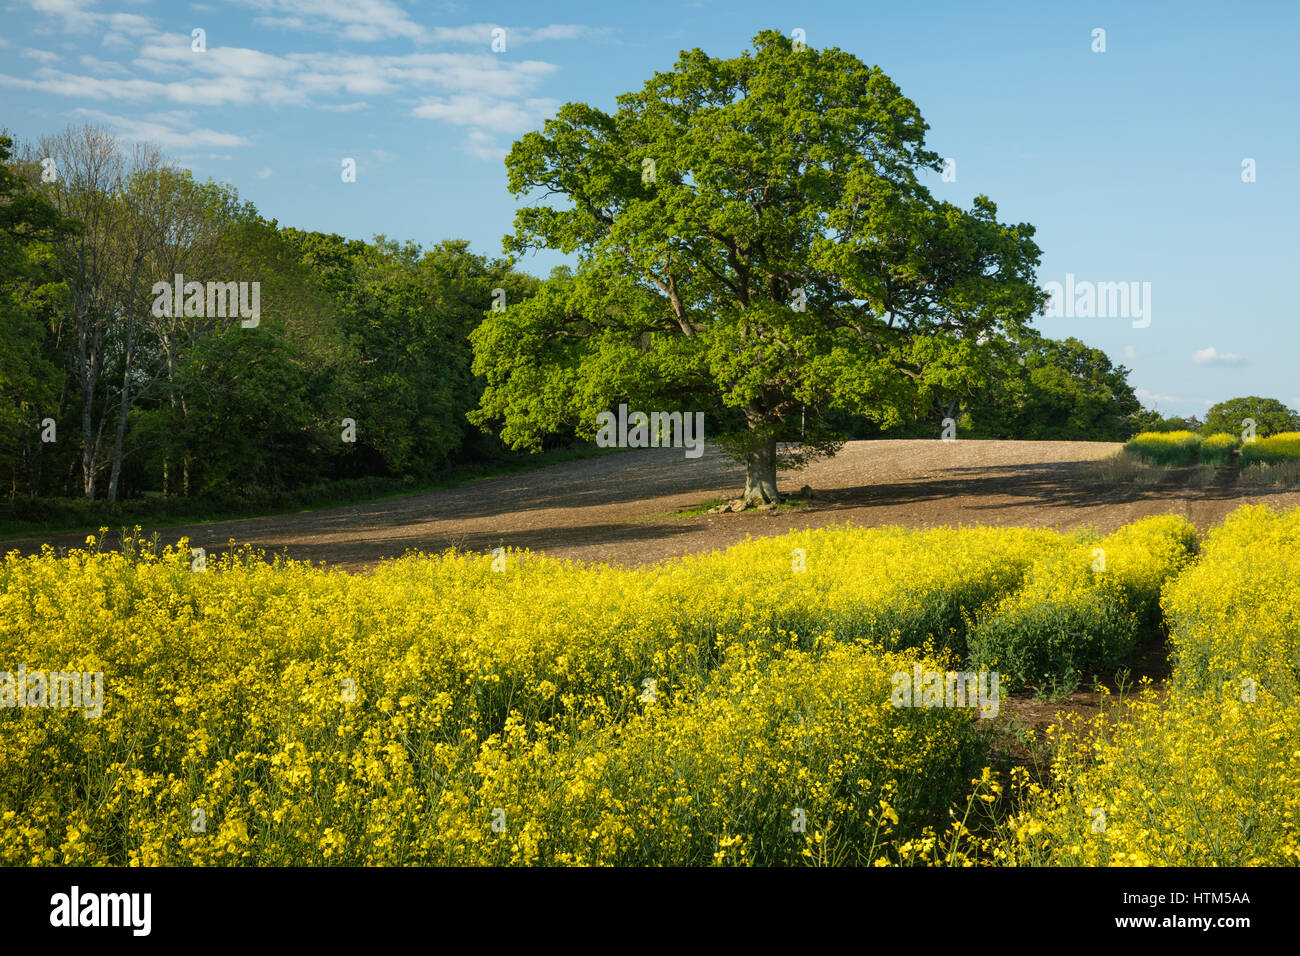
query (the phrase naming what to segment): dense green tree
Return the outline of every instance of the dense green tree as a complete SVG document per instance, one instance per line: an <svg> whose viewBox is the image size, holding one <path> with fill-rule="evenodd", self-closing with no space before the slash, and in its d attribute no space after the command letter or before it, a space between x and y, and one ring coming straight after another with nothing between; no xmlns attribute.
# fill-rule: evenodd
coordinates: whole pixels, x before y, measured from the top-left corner
<svg viewBox="0 0 1300 956"><path fill-rule="evenodd" d="M228 185L198 181L151 148L124 148L106 129L74 127L21 150L0 136L0 447L0 466L8 469L9 495L75 495L110 502L137 494L255 496L340 477L428 478L449 463L501 452L505 446L469 426L465 413L477 404L484 384L473 373L468 335L496 301L521 303L536 291L537 280L516 271L510 261L474 254L463 240L425 248L380 237L369 243L289 229L264 219ZM241 316L158 307L154 286L182 274L187 283L255 283L260 290L260 321L245 327ZM37 426L45 416L55 420L58 442L41 443Z"/></svg>
<svg viewBox="0 0 1300 956"><path fill-rule="evenodd" d="M971 410L970 432L974 437L1037 440L1123 441L1136 432L1141 405L1127 379L1128 371L1124 366L1113 366L1107 354L1072 337L1061 341L1033 337L1015 363L1010 363Z"/></svg>
<svg viewBox="0 0 1300 956"><path fill-rule="evenodd" d="M197 281L222 277L259 283L260 313L256 326L245 327L238 317L163 316L157 320L166 363L166 375L157 384L151 405L133 417L133 443L166 488L169 463L182 465L182 493L230 492L241 484L279 490L328 477L330 456L342 454L341 421L346 414L339 388L352 361L332 305L315 288L314 277L277 226L243 207L224 219L213 248L203 257L204 269L191 275Z"/></svg>
<svg viewBox="0 0 1300 956"><path fill-rule="evenodd" d="M468 335L492 306L495 289L501 289L506 302L523 302L535 289L537 281L514 271L509 261L473 254L464 240L446 241L426 250L413 243L402 243L380 236L370 245L336 236L285 230L286 237L340 309L342 328L356 359L344 387L359 427L357 441L360 453L380 462L389 473L427 477L460 454L472 439L464 414L477 403L483 385L472 375Z"/></svg>
<svg viewBox="0 0 1300 956"><path fill-rule="evenodd" d="M49 246L78 229L76 221L63 217L29 181L37 176L34 170L24 170L15 158L14 141L0 132L0 457L0 465L8 472L11 496L22 483L29 497L38 493L40 464L47 446L57 445L58 408L62 378L48 318L66 304L50 262ZM40 441L41 422L47 418L55 419L54 443Z"/></svg>
<svg viewBox="0 0 1300 956"><path fill-rule="evenodd" d="M836 451L844 436L825 427L830 409L850 410L888 424L936 394L976 390L989 370L985 345L1022 328L1045 302L1033 276L1039 257L1031 226L999 224L994 204L981 195L967 211L933 197L918 174L941 169L939 156L924 147L925 121L885 73L838 49L813 50L770 30L755 37L755 51L728 60L696 50L683 53L673 71L655 75L640 92L620 96L615 113L572 102L515 144L506 161L513 194L558 196L563 202L521 208L505 247L512 255L540 247L578 255L577 268L552 275L536 297L491 314L474 334L476 369L488 382L475 422L503 422L502 436L515 448L538 447L544 434L567 425L594 436L598 414L625 400L635 408L707 412L708 436L746 464L746 501L775 501L777 464L793 465ZM804 442L779 458L777 440L804 418Z"/></svg>
<svg viewBox="0 0 1300 956"><path fill-rule="evenodd" d="M232 492L251 487L281 490L321 479L326 437L318 431L308 372L291 342L268 316L256 330L234 326L213 331L194 346L180 370L175 385L193 395L202 395L205 400L192 402L181 424L180 443L189 454L196 493Z"/></svg>
<svg viewBox="0 0 1300 956"><path fill-rule="evenodd" d="M1135 434L1144 431L1169 432L1180 431L1199 431L1204 425L1196 415L1189 416L1162 416L1158 411L1150 410L1145 410L1136 421Z"/></svg>
<svg viewBox="0 0 1300 956"><path fill-rule="evenodd" d="M1256 436L1263 437L1281 432L1300 430L1300 415L1277 399L1251 396L1227 400L1211 407L1200 430L1205 434L1224 432L1240 435L1246 429L1246 420L1254 420L1256 427Z"/></svg>
<svg viewBox="0 0 1300 956"><path fill-rule="evenodd" d="M77 393L75 417L81 431L81 490L88 500L95 500L104 468L117 465L122 445L115 440L129 405L129 387L145 295L140 286L149 278L146 262L154 232L147 198L135 188L152 181L165 164L158 148L144 145L126 151L107 128L85 125L45 137L27 160L48 165L49 177L42 177L40 188L44 197L65 217L78 221L79 228L54 238L49 262L67 289L67 308L58 332L66 342L65 356Z"/></svg>

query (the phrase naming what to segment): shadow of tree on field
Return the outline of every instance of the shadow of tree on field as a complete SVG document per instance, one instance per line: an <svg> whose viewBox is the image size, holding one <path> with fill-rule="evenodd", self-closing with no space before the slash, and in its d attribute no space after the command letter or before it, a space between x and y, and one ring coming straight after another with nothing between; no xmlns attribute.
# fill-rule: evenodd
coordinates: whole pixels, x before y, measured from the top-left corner
<svg viewBox="0 0 1300 956"><path fill-rule="evenodd" d="M963 506L973 511L1000 510L1010 507L1041 508L1075 508L1149 501L1221 501L1289 493L1284 489L1238 488L1234 474L1224 476L1222 468L1211 485L1204 487L1192 483L1197 471L1193 466L1173 468L1161 482L1148 486L1125 483L1099 483L1089 461L972 467L943 468L940 475L916 480L856 486L829 491L822 495L829 507L847 509L972 499Z"/></svg>

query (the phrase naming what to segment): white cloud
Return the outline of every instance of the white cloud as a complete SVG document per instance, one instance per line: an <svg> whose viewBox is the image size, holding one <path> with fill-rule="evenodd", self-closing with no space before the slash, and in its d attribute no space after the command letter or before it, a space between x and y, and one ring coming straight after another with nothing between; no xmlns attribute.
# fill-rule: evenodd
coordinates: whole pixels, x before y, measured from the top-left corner
<svg viewBox="0 0 1300 956"><path fill-rule="evenodd" d="M37 60L42 63L53 63L62 59L62 55L48 51L31 48L26 48L21 51L21 57Z"/></svg>
<svg viewBox="0 0 1300 956"><path fill-rule="evenodd" d="M609 29L576 24L552 24L541 28L510 27L492 23L480 23L453 27L437 27L428 32L428 39L438 43L455 43L465 45L480 45L489 49L493 40L493 30L505 29L506 52L514 46L547 41L559 41L601 37L609 35Z"/></svg>
<svg viewBox="0 0 1300 956"><path fill-rule="evenodd" d="M168 101L189 105L217 106L227 104L246 104L255 100L259 92L257 84L239 78L183 81L164 83L136 78L120 79L73 74L41 67L28 79L0 74L0 85L38 90L42 92L92 99L150 103Z"/></svg>
<svg viewBox="0 0 1300 956"><path fill-rule="evenodd" d="M420 44L433 43L491 47L492 30L502 25L487 23L428 28L412 20L405 10L391 0L236 0L242 5L259 11L253 22L258 25L298 32L318 32L332 34L342 39L364 42L372 42L395 38L405 38ZM576 24L551 24L543 27L506 27L507 51L511 46L546 41L560 41L609 35L609 29Z"/></svg>
<svg viewBox="0 0 1300 956"><path fill-rule="evenodd" d="M480 159L491 161L500 162L504 159L508 152L508 148L499 144L487 133L479 129L470 129L460 147L464 151Z"/></svg>
<svg viewBox="0 0 1300 956"><path fill-rule="evenodd" d="M1209 347L1196 351L1191 359L1198 364L1226 367L1237 367L1245 364L1245 360L1240 356L1234 353L1219 353L1215 347Z"/></svg>
<svg viewBox="0 0 1300 956"><path fill-rule="evenodd" d="M104 32L113 36L139 36L154 32L155 28L149 18L135 14L125 13L101 13L94 9L97 5L97 0L30 0L31 9L49 19L59 20L58 29L64 33ZM37 32L48 32L47 28Z"/></svg>
<svg viewBox="0 0 1300 956"><path fill-rule="evenodd" d="M504 133L516 133L537 126L547 116L559 107L559 102L551 99L529 99L519 102L473 94L458 94L446 99L436 97L423 99L420 105L414 108L411 115L421 118L434 119L454 124L488 129Z"/></svg>
<svg viewBox="0 0 1300 956"><path fill-rule="evenodd" d="M76 109L75 114L112 127L119 139L130 142L152 142L165 149L204 147L238 147L251 145L251 141L243 136L191 125L185 113L156 114L148 119L134 119L88 109Z"/></svg>
<svg viewBox="0 0 1300 956"><path fill-rule="evenodd" d="M396 37L418 40L426 34L425 29L410 19L406 12L390 0L238 0L243 5L265 13L254 20L255 24L301 31L308 30L334 33L342 38L363 42L370 42Z"/></svg>
<svg viewBox="0 0 1300 956"><path fill-rule="evenodd" d="M150 113L145 115L145 119L151 122L180 127L192 126L196 112L192 110L170 110Z"/></svg>
<svg viewBox="0 0 1300 956"><path fill-rule="evenodd" d="M1165 404L1177 404L1184 403L1191 400L1178 396L1159 393L1155 393L1143 388L1137 388L1134 393L1144 405L1164 403Z"/></svg>
<svg viewBox="0 0 1300 956"><path fill-rule="evenodd" d="M244 105L259 101L274 105L313 106L335 96L389 96L433 90L451 91L452 99L435 99L443 111L455 115L461 102L487 103L497 126L516 121L503 119L503 111L521 115L554 108L549 100L532 100L510 104L499 101L521 99L559 68L542 61L506 61L488 54L413 54L383 57L345 54L291 54L283 58L249 49L210 47L206 53L193 53L182 35L157 36L146 41L134 63L138 75L125 78L83 75L40 66L29 78L0 74L0 85L82 98L156 102L169 101L186 105ZM341 110L365 108L369 103L356 102L334 106Z"/></svg>
<svg viewBox="0 0 1300 956"><path fill-rule="evenodd" d="M286 59L295 67L294 82L306 94L349 92L354 95L372 96L409 90L437 88L460 93L481 92L503 97L518 97L534 90L539 83L557 71L557 65L541 61L511 61L486 53L420 53L392 56L378 56L326 53L290 54Z"/></svg>
<svg viewBox="0 0 1300 956"><path fill-rule="evenodd" d="M261 179L265 179L269 178L272 174L271 168L267 167L259 171L255 174L257 178Z"/></svg>
<svg viewBox="0 0 1300 956"><path fill-rule="evenodd" d="M92 12L88 8L95 5L96 0L31 0L30 5L34 11L47 17L60 19L63 30L70 32L88 32L97 22L102 20L103 15Z"/></svg>
<svg viewBox="0 0 1300 956"><path fill-rule="evenodd" d="M157 32L155 27L149 18L133 14L124 14L120 13L108 15L102 22L107 22L108 26L113 32L131 36L146 36Z"/></svg>
<svg viewBox="0 0 1300 956"><path fill-rule="evenodd" d="M413 116L465 127L469 135L464 146L476 156L498 159L506 150L494 140L537 127L560 106L557 100L538 96L538 87L559 69L551 62L504 57L490 52L491 24L424 29L388 0L241 0L267 17L299 20L315 29L331 29L342 39L365 40L406 37L421 43L441 42L480 46L480 50L373 55L337 51L278 55L244 47L211 45L203 52L193 51L188 33L159 31L147 18L133 14L98 12L95 0L29 0L37 11L64 24L90 22L100 29L105 49L134 51L129 66L89 55L80 56L80 72L54 68L58 54L33 53L40 64L29 76L0 75L0 86L117 104L212 106L292 105L342 113L368 109L376 98L407 100ZM132 120L118 116L117 126L162 144L194 143L189 136L216 138L204 145L246 145L242 138L214 130L190 129L150 120ZM511 28L507 40L513 45L600 35L603 31L580 25L554 24L536 28Z"/></svg>
<svg viewBox="0 0 1300 956"><path fill-rule="evenodd" d="M1196 405L1200 405L1208 408L1214 404L1214 400L1187 397L1161 393L1155 393L1143 388L1138 388L1134 390L1136 396L1144 406L1156 409L1161 407Z"/></svg>
<svg viewBox="0 0 1300 956"><path fill-rule="evenodd" d="M82 67L95 72L120 76L129 72L121 64L114 61L102 59L89 55L82 55L79 60Z"/></svg>
<svg viewBox="0 0 1300 956"><path fill-rule="evenodd" d="M590 38L606 38L612 36L612 31L608 28L603 27L597 28L584 25L570 24L553 24L540 28L526 28L516 29L513 33L522 34L522 39L515 41L526 43L549 41L572 40Z"/></svg>
<svg viewBox="0 0 1300 956"><path fill-rule="evenodd" d="M201 53L192 49L190 36L180 34L158 34L147 39L140 46L134 65L155 74L173 73L187 70L225 77L238 77L244 79L269 79L285 77L298 69L295 65L281 57L251 49L226 46L211 46Z"/></svg>
<svg viewBox="0 0 1300 956"><path fill-rule="evenodd" d="M1125 359L1130 360L1136 359L1138 355L1136 348L1131 345L1126 345L1123 350L1123 355Z"/></svg>

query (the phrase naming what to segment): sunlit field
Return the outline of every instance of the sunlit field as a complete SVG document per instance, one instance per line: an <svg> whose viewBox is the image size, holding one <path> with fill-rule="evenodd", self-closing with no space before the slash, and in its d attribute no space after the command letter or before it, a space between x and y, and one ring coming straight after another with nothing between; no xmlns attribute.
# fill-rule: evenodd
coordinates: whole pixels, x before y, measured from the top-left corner
<svg viewBox="0 0 1300 956"><path fill-rule="evenodd" d="M1201 541L1181 517L1146 518L1109 535L987 528L830 528L775 537L640 569L568 563L524 553L411 555L359 576L239 551L203 563L188 547L157 550L135 539L122 551L10 556L0 564L0 656L25 665L26 687L9 678L0 691L0 796L6 864L1131 864L1273 864L1295 862L1300 774L1296 673L1300 608L1285 585L1300 571L1300 512L1244 507ZM1048 681L1074 686L1122 669L1140 643L1167 628L1175 667L1165 695L1127 690L1091 728L1064 723L1049 774L991 764L986 727L1013 694ZM38 691L37 673L100 675L86 681ZM952 677L966 675L969 693L954 699Z"/></svg>

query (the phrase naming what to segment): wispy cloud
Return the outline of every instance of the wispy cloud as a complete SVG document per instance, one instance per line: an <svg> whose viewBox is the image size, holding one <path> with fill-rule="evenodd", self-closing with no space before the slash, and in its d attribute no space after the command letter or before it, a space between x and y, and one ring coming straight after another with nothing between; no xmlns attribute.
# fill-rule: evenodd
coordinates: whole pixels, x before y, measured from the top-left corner
<svg viewBox="0 0 1300 956"><path fill-rule="evenodd" d="M479 129L469 129L461 146L462 150L480 159L497 162L503 161L508 152L507 148L496 141L494 137Z"/></svg>
<svg viewBox="0 0 1300 956"><path fill-rule="evenodd" d="M381 98L406 104L412 117L450 124L465 130L464 148L479 157L497 159L505 150L492 137L513 136L540 125L560 104L539 94L539 87L559 69L553 62L498 55L490 51L493 24L428 27L419 25L391 0L240 0L264 18L301 21L307 28L332 31L341 39L360 41L407 38L417 43L475 47L480 49L379 55L341 51L276 54L245 47L219 45L210 33L206 51L193 51L190 34L158 30L148 18L134 14L100 12L96 0L29 0L34 10L71 32L88 24L103 32L102 45L106 50L130 49L129 69L114 60L83 54L78 69L58 68L59 54L32 51L38 64L28 76L0 73L0 86L112 104L171 105L188 108L267 105L277 107L294 106L338 113L370 109L372 101ZM607 32L577 23L506 29L510 46L548 41L571 41ZM118 128L153 133L161 146L176 144L177 131L117 114ZM238 146L246 140L220 131L195 129L192 134L221 138L206 145Z"/></svg>
<svg viewBox="0 0 1300 956"><path fill-rule="evenodd" d="M553 24L539 28L517 27L491 23L481 23L454 27L436 27L429 31L427 39L433 42L483 46L488 49L497 35L493 31L504 30L504 38L507 52L511 47L547 41L568 41L584 39L610 38L614 34L607 28L599 28L577 24Z"/></svg>
<svg viewBox="0 0 1300 956"><path fill-rule="evenodd" d="M489 48L494 38L494 31L504 29L507 47L547 41L564 41L611 36L611 30L579 24L551 24L541 27L516 27L494 23L428 27L413 21L406 11L390 0L237 0L240 4L257 12L254 22L258 25L298 32L328 33L345 40L367 43L403 37L419 44L457 44Z"/></svg>
<svg viewBox="0 0 1300 956"><path fill-rule="evenodd" d="M516 133L537 125L547 115L554 112L559 106L558 101L547 99L528 99L521 102L502 99L479 94L459 94L446 99L427 98L411 112L413 116L504 133Z"/></svg>
<svg viewBox="0 0 1300 956"><path fill-rule="evenodd" d="M94 72L120 76L128 74L128 70L116 61L103 59L90 55L82 55L79 59L80 67Z"/></svg>
<svg viewBox="0 0 1300 956"><path fill-rule="evenodd" d="M130 13L105 13L98 11L98 0L28 0L32 10L46 18L47 24L36 32L52 32L48 21L53 21L59 32L77 34L97 33L130 36L145 35L155 31L152 20L147 17Z"/></svg>
<svg viewBox="0 0 1300 956"><path fill-rule="evenodd" d="M190 122L188 114L177 112L159 114L143 119L124 117L96 110L78 108L73 114L110 126L121 140L137 142L153 142L166 149L206 147L239 147L251 145L251 141L245 137L217 130L195 126Z"/></svg>
<svg viewBox="0 0 1300 956"><path fill-rule="evenodd" d="M1152 392L1143 388L1136 388L1133 394L1145 405L1153 408L1163 405L1167 406L1174 405L1200 405L1208 407L1214 404L1212 400Z"/></svg>
<svg viewBox="0 0 1300 956"><path fill-rule="evenodd" d="M348 40L370 42L401 37L417 40L425 36L426 29L413 21L401 7L389 0L238 0L242 5L261 12L254 22L259 25L283 28L297 31L330 32Z"/></svg>
<svg viewBox="0 0 1300 956"><path fill-rule="evenodd" d="M1143 388L1136 388L1135 394L1143 404L1149 404L1153 405L1161 403L1170 404L1174 404L1188 401L1178 396L1160 393L1155 393Z"/></svg>
<svg viewBox="0 0 1300 956"><path fill-rule="evenodd" d="M39 61L46 64L58 62L62 59L61 55L53 52L32 48L24 48L21 53L22 57Z"/></svg>
<svg viewBox="0 0 1300 956"><path fill-rule="evenodd" d="M1215 347L1209 347L1196 351L1192 357L1193 361L1198 364L1225 367L1238 367L1245 364L1245 360L1240 356L1234 353L1219 353Z"/></svg>

